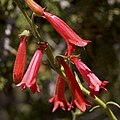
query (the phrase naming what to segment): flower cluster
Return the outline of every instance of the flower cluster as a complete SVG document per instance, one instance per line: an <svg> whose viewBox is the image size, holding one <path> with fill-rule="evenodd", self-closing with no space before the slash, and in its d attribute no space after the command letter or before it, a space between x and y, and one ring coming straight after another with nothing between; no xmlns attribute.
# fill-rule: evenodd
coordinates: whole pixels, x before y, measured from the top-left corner
<svg viewBox="0 0 120 120"><path fill-rule="evenodd" d="M79 59L72 54L76 51L75 50L76 46L83 47L84 47L90 42L92 41L88 40L84 40L77 35L65 22L58 17L50 13L46 12L43 8L38 5L32 0L24 0L34 13L35 12L39 17L44 17L55 29L64 39L66 42L67 46L67 50L65 54L65 56L70 62L74 64L82 76L86 81L89 84L90 92L91 97L95 97L95 95L99 95L100 88L104 89L106 92L107 90L105 87L108 82L106 81L100 81L96 75ZM91 105L85 98L77 81L72 71L66 61L62 57L58 57L57 61L58 61L60 65L64 68L64 74L58 74L56 85L56 88L54 97L49 100L50 104L52 102L54 103L53 112L60 106L63 110L66 110L66 107L70 110L75 106L83 112L85 112L86 108L86 106L91 106ZM14 81L17 86L21 85L23 90L29 87L34 94L37 91L39 94L40 90L36 82L36 76L37 76L41 61L43 52L47 46L46 44L41 44L39 48L36 51L32 58L27 70L25 74L24 75L24 70L26 58L26 41L27 37L26 36L22 36L16 59L14 67L13 74ZM72 99L71 103L68 102L66 96L65 98L64 89L65 80L66 80L71 94L72 95Z"/></svg>
<svg viewBox="0 0 120 120"><path fill-rule="evenodd" d="M25 74L24 73L24 69L26 62L25 63L26 59L26 41L27 37L25 36L24 35L21 39L21 40L18 50L16 57L15 63L13 71L13 76L14 82L16 85L17 86L23 85L22 86L22 90L26 89L28 86L34 94L37 91L39 94L40 90L36 82L36 76L37 76L40 65L42 58L42 56L43 52L47 46L46 44L41 44L39 48L36 51L33 56L29 65Z"/></svg>

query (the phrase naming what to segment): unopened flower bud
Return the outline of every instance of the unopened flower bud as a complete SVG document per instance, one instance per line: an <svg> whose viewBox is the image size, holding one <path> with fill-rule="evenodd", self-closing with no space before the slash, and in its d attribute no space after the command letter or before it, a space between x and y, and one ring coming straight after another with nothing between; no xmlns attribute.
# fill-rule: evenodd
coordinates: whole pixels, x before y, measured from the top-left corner
<svg viewBox="0 0 120 120"><path fill-rule="evenodd" d="M32 0L25 0L26 3L31 10L38 16L43 16L44 10L44 9Z"/></svg>
<svg viewBox="0 0 120 120"><path fill-rule="evenodd" d="M17 84L21 82L24 72L24 69L26 61L26 43L27 37L24 35L25 36L21 36L21 39L20 44L18 48L18 52L17 53L15 62L13 70L13 75L14 83Z"/></svg>

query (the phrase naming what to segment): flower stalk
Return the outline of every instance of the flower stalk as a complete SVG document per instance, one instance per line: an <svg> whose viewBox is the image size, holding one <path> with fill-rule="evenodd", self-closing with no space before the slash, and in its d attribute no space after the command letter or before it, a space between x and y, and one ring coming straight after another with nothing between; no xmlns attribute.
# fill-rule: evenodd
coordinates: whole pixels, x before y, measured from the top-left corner
<svg viewBox="0 0 120 120"><path fill-rule="evenodd" d="M106 104L107 103L104 103L101 99L96 96L94 97L96 98L94 98L90 96L90 92L80 84L79 84L83 93L87 96L94 100L97 104L101 106L101 108L103 108L104 109L111 120L117 120L116 116L114 114L111 110ZM28 15L24 10L22 6L22 2L21 4L20 0L14 0L15 2L18 6L28 22L32 29L33 36L41 41L42 41L39 33L35 25L31 20ZM50 62L55 71L59 73L64 79L64 74L63 76L62 72L59 67L57 67L55 63L55 59L52 53L49 49L49 46L46 50L46 52L45 52L48 58L48 59Z"/></svg>
<svg viewBox="0 0 120 120"><path fill-rule="evenodd" d="M111 110L106 104L107 103L104 103L101 99L96 96L94 97L96 98L93 98L90 96L90 92L85 88L82 86L81 88L83 93L87 96L91 98L98 104L102 107L100 108L103 108L107 114L109 116L110 120L117 120L116 116L114 114Z"/></svg>
<svg viewBox="0 0 120 120"><path fill-rule="evenodd" d="M110 120L117 120L116 116L114 114L111 110L107 105L106 103L105 103L99 98L95 95L94 99L91 95L90 97L90 91L89 91L79 82L78 82L80 87L81 87L82 92L88 97L95 101L99 106L100 104L100 107L104 109L107 115L109 116ZM77 75L76 76L77 81L80 81Z"/></svg>

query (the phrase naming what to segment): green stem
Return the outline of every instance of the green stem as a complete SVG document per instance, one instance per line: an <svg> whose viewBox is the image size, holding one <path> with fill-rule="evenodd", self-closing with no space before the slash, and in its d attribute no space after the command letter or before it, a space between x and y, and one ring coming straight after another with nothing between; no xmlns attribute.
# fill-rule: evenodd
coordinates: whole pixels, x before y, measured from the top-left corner
<svg viewBox="0 0 120 120"><path fill-rule="evenodd" d="M101 99L96 96L94 97L96 98L91 97L92 99L104 109L111 120L117 120L116 116L114 114L111 110ZM90 92L85 88L81 85L80 86L81 88L83 93L87 96L90 97Z"/></svg>
<svg viewBox="0 0 120 120"><path fill-rule="evenodd" d="M35 38L40 40L42 43L42 40L40 38L40 34L37 34L40 32L38 32L36 27L34 23L29 17L25 10L24 11L23 6L20 1L21 0L14 0L17 5L25 17L29 24L32 30L33 34ZM34 19L34 14L32 16Z"/></svg>
<svg viewBox="0 0 120 120"><path fill-rule="evenodd" d="M35 14L34 12L32 15L32 19L31 17L32 21L32 27L35 34L35 37L41 42L43 42L39 33L37 29L37 27L34 23L34 19L36 15Z"/></svg>
<svg viewBox="0 0 120 120"><path fill-rule="evenodd" d="M72 116L72 120L76 120L76 114L72 111L71 110Z"/></svg>
<svg viewBox="0 0 120 120"><path fill-rule="evenodd" d="M17 5L27 20L31 27L32 25L32 24L31 20L27 14L24 10L22 5L20 1L21 0L14 0Z"/></svg>

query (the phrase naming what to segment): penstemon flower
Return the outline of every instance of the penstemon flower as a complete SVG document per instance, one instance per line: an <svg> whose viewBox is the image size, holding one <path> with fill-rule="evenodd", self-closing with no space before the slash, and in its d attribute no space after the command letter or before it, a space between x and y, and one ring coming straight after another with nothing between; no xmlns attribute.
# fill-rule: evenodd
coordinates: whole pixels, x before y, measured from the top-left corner
<svg viewBox="0 0 120 120"><path fill-rule="evenodd" d="M71 45L82 47L86 46L89 42L92 42L89 40L84 40L77 35L66 23L56 16L50 13L44 11L44 15L45 19L51 23L51 24L55 29L64 39L67 43L68 46L69 49L70 45L71 44L68 44L69 43L73 44Z"/></svg>
<svg viewBox="0 0 120 120"><path fill-rule="evenodd" d="M16 85L18 86L22 85L22 90L26 89L28 86L34 94L37 90L38 93L40 93L40 90L37 84L36 83L36 76L37 76L40 65L42 58L43 51L44 51L47 46L45 45L41 45L36 51L33 57L32 58L27 70L21 82L18 84Z"/></svg>
<svg viewBox="0 0 120 120"><path fill-rule="evenodd" d="M21 37L21 41L19 47L18 48L18 52L17 53L15 62L13 70L13 79L15 84L21 83L20 82L22 79L24 73L24 69L26 61L26 41L27 37L25 35Z"/></svg>
<svg viewBox="0 0 120 120"><path fill-rule="evenodd" d="M64 82L63 78L59 75L58 76L56 86L55 94L54 97L49 100L50 104L52 102L54 102L54 106L52 112L54 112L59 106L65 111L66 110L66 106L68 106L68 110L71 110L72 106L67 100L64 94Z"/></svg>
<svg viewBox="0 0 120 120"><path fill-rule="evenodd" d="M95 94L99 95L100 88L104 89L106 92L107 90L105 87L108 82L109 81L100 81L96 75L85 65L82 61L75 57L71 58L71 60L75 65L83 77L87 82L89 84L90 90L90 94L93 98Z"/></svg>
<svg viewBox="0 0 120 120"><path fill-rule="evenodd" d="M83 94L80 88L80 87L77 82L72 72L64 60L62 58L59 60L64 69L64 70L68 84L70 91L72 95L72 105L76 105L78 109L79 109L83 112L85 112L86 108L86 104L88 106L90 106L90 103L85 99Z"/></svg>

